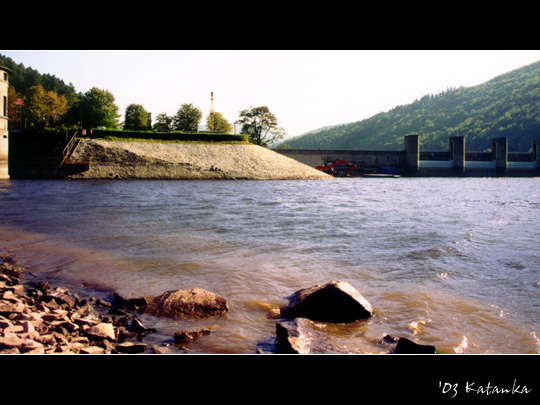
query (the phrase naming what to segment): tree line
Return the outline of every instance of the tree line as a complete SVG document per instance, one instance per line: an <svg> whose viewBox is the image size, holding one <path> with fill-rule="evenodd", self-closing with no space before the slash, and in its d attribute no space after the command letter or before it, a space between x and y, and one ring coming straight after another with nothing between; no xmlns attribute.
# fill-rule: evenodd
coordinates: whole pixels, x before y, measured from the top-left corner
<svg viewBox="0 0 540 405"><path fill-rule="evenodd" d="M66 85L63 80L48 74L41 74L34 69L17 63L8 57L0 55L0 65L10 68L8 95L8 115L10 129L41 131L49 130L58 131L75 131L83 128L88 129L103 127L109 129L119 129L137 131L173 132L197 132L203 116L202 111L190 103L183 103L174 117L163 113L158 114L153 123L151 114L140 104L132 103L125 109L124 122L120 122L119 108L115 103L115 97L110 91L93 87L84 93L76 91L71 83ZM239 113L239 118L236 123L242 124L240 133L248 135L250 141L258 145L267 146L283 138L284 130L278 126L277 119L266 106L245 109ZM221 113L212 111L207 117L206 124L209 132L221 134L231 134L232 126Z"/></svg>

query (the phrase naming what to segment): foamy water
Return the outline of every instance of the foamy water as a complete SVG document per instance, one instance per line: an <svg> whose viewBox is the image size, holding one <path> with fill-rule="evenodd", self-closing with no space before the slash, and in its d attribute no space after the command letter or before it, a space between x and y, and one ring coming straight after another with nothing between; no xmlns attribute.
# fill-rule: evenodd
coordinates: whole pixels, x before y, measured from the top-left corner
<svg viewBox="0 0 540 405"><path fill-rule="evenodd" d="M147 338L152 344L187 326L212 326L215 332L188 345L191 353L253 353L270 349L275 337L276 312L290 294L299 289L333 280L347 280L371 302L376 312L370 320L344 325L327 325L326 330L355 351L377 353L387 350L374 343L386 333L434 345L443 353L538 353L540 330L540 251L539 246L540 178L356 178L327 181L1 181L0 185L0 241L30 273L90 295L106 297L113 291L150 298L171 289L200 287L223 296L231 308L225 316L196 321L176 320L143 316L145 325L160 330Z"/></svg>

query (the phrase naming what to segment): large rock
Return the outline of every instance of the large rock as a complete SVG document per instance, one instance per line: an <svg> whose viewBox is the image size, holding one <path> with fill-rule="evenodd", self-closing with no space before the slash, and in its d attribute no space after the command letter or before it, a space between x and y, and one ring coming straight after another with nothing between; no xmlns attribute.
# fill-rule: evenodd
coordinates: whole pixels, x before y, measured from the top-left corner
<svg viewBox="0 0 540 405"><path fill-rule="evenodd" d="M282 353L293 354L307 354L311 353L309 344L311 336L311 331L305 324L311 322L304 318L297 318L293 320L280 321L276 323L276 336L279 349Z"/></svg>
<svg viewBox="0 0 540 405"><path fill-rule="evenodd" d="M228 311L228 303L224 298L218 295L199 288L192 289L169 291L153 299L146 309L146 313L156 316L182 318L200 318L222 314Z"/></svg>
<svg viewBox="0 0 540 405"><path fill-rule="evenodd" d="M388 353L395 354L433 354L437 353L435 346L431 345L425 345L414 342L406 338L399 338L395 347Z"/></svg>
<svg viewBox="0 0 540 405"><path fill-rule="evenodd" d="M147 300L143 297L125 297L115 292L113 295L113 299L112 306L118 309L139 310L147 305Z"/></svg>
<svg viewBox="0 0 540 405"><path fill-rule="evenodd" d="M324 324L318 323L305 318L296 318L292 319L281 320L276 323L276 330L277 352L285 354L352 354L365 352L360 345L355 345L351 338L326 333Z"/></svg>
<svg viewBox="0 0 540 405"><path fill-rule="evenodd" d="M115 346L115 350L120 353L134 354L135 353L144 353L145 351L148 347L145 343L139 342L123 342L125 343L118 344Z"/></svg>
<svg viewBox="0 0 540 405"><path fill-rule="evenodd" d="M337 322L349 322L370 317L373 312L371 304L351 285L347 282L343 281L332 281L322 286L318 285L300 290L288 297L290 303L280 311L283 318L295 318L300 317L318 321L339 323Z"/></svg>
<svg viewBox="0 0 540 405"><path fill-rule="evenodd" d="M94 326L88 327L84 329L85 334L92 340L102 340L106 339L108 340L115 341L116 340L115 335L115 331L114 326L110 323L101 323Z"/></svg>
<svg viewBox="0 0 540 405"><path fill-rule="evenodd" d="M175 332L174 339L175 343L188 343L201 336L207 335L213 332L208 328L199 328L201 329L196 329L179 331Z"/></svg>

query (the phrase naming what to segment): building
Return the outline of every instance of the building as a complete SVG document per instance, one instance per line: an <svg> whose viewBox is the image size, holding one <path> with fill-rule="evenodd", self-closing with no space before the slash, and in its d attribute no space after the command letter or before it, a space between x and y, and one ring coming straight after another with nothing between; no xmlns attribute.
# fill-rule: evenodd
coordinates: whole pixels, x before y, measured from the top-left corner
<svg viewBox="0 0 540 405"><path fill-rule="evenodd" d="M0 179L5 179L9 178L8 167L8 115L8 77L11 70L0 65Z"/></svg>

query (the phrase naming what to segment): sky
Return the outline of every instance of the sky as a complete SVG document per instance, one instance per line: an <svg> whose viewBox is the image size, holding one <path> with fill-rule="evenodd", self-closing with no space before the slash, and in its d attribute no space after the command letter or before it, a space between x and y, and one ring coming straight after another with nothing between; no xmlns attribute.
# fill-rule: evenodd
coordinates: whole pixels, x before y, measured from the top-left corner
<svg viewBox="0 0 540 405"><path fill-rule="evenodd" d="M140 104L155 117L159 114L175 115L183 103L190 103L202 110L204 123L210 110L212 91L214 111L219 112L232 124L239 118L239 111L265 105L277 117L279 126L285 130L287 139L322 127L359 121L401 105L409 104L428 94L436 94L450 87L468 87L481 84L497 76L540 60L540 50L0 50L0 53L43 74L51 74L83 93L94 87L112 92L122 118L128 105ZM239 132L241 126L236 126L235 131Z"/></svg>

